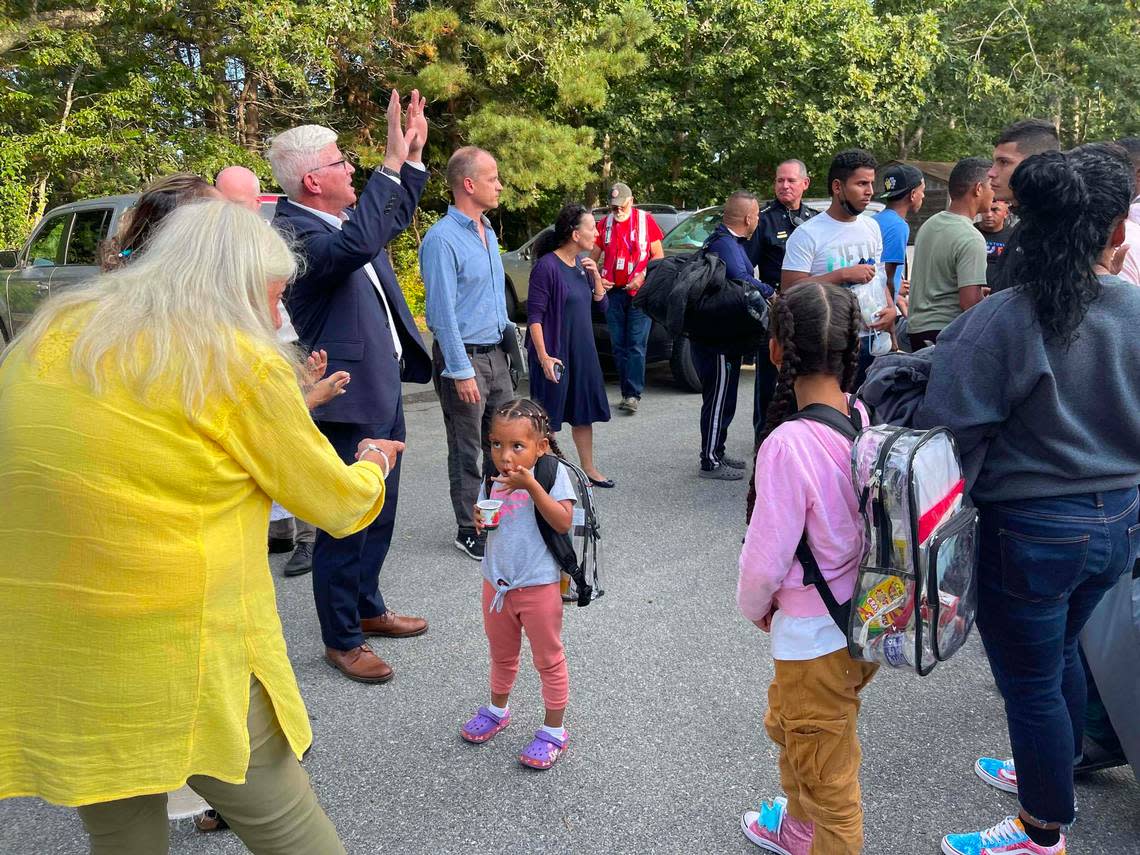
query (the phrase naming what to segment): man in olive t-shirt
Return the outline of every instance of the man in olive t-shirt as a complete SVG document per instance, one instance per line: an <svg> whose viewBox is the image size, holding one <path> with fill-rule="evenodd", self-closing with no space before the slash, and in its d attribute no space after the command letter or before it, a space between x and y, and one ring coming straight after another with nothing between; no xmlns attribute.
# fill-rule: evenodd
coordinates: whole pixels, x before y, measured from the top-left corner
<svg viewBox="0 0 1140 855"><path fill-rule="evenodd" d="M960 160L951 172L949 183L950 204L948 210L937 213L922 225L916 237L914 259L910 280L911 292L909 331L912 349L917 350L935 342L939 332L957 317L982 299L987 279L986 240L974 226L974 220L981 212L989 210L994 195L987 173L991 165L990 161L974 157Z"/></svg>

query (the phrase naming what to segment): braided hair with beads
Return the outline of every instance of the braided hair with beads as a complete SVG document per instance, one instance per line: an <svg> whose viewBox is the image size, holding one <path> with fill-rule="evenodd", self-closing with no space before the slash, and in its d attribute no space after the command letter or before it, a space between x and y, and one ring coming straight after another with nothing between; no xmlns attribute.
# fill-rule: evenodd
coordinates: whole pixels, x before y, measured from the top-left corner
<svg viewBox="0 0 1140 855"><path fill-rule="evenodd" d="M860 313L857 299L851 290L837 285L807 281L791 286L773 301L770 312L770 334L780 346L782 354L776 391L766 415L766 423L761 443L798 409L795 396L795 382L797 378L815 374L825 374L837 377L844 392L849 392L857 371L860 323ZM747 517L750 521L755 501L755 471L753 471L747 498Z"/></svg>
<svg viewBox="0 0 1140 855"><path fill-rule="evenodd" d="M532 400L524 398L518 398L510 401L500 407L494 414L494 418L508 420L526 419L530 421L538 436L546 438L553 453L559 458L565 459L564 455L556 442L555 434L551 429L550 418L542 406Z"/></svg>

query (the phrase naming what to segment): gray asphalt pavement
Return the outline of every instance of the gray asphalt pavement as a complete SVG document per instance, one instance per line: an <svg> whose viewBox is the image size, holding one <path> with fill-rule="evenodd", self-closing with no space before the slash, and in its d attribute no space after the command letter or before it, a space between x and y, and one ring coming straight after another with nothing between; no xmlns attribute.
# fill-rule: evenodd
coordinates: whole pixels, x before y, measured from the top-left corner
<svg viewBox="0 0 1140 855"><path fill-rule="evenodd" d="M279 555L272 562L291 657L312 719L316 742L305 763L318 794L352 854L392 853L745 853L755 851L739 831L739 814L779 791L776 753L761 725L772 668L766 636L738 615L734 598L746 483L697 480L699 396L679 392L661 371L653 371L640 412L597 427L598 463L619 485L600 494L607 596L585 609L567 608L565 635L571 673L570 750L554 769L541 773L521 768L514 758L542 720L538 680L525 662L512 701L514 725L488 745L473 747L459 740L457 728L486 699L487 653L481 627L479 566L456 551L447 487L443 425L437 403L422 399L408 405L408 444L396 539L381 581L390 608L429 619L429 633L410 640L376 640L373 645L397 670L393 683L365 687L345 679L324 663L308 577L283 579ZM986 786L971 771L978 754L1009 751L1001 704L976 636L962 653L928 677L882 672L867 690L860 725L868 853L936 853L941 834L987 826L1016 811L1014 797ZM1102 773L1077 786L1081 817L1069 839L1073 855L1140 854L1140 787L1129 770ZM0 802L0 854L41 855L85 852L83 831L74 812L29 800ZM171 852L216 855L246 851L231 833L200 835L185 827L173 831ZM729 452L746 458L750 453L751 375L745 374ZM75 655L99 656L76 638Z"/></svg>

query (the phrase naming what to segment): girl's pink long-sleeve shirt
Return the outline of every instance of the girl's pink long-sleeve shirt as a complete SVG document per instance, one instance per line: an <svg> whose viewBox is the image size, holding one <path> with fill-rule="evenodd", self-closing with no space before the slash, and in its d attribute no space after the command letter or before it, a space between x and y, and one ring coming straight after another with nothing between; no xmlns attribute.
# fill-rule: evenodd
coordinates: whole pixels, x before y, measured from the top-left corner
<svg viewBox="0 0 1140 855"><path fill-rule="evenodd" d="M837 601L843 604L852 597L865 537L850 469L852 444L832 428L816 422L799 420L782 423L762 444L756 462L756 503L740 557L737 603L742 615L754 622L770 614L774 605L790 616L806 617L827 615L826 608L815 587L803 585L803 570L794 554L806 526L809 545ZM869 419L861 404L857 404L867 424Z"/></svg>

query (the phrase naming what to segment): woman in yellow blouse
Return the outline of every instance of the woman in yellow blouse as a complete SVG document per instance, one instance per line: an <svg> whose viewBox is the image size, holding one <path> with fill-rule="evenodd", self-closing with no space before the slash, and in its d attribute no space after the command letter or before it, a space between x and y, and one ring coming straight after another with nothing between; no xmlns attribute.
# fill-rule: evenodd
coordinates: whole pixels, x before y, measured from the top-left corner
<svg viewBox="0 0 1140 855"><path fill-rule="evenodd" d="M172 212L139 260L52 299L0 359L0 592L5 613L0 632L0 797L34 796L79 809L97 855L167 852L166 793L187 782L220 812L254 853L313 855L344 852L298 761L311 742L311 730L286 651L264 547L271 498L338 537L369 525L384 504L384 474L403 444L365 439L355 465L345 466L309 418L297 381L297 356L276 341L272 310L297 264L284 241L256 215L230 203L207 200Z"/></svg>

